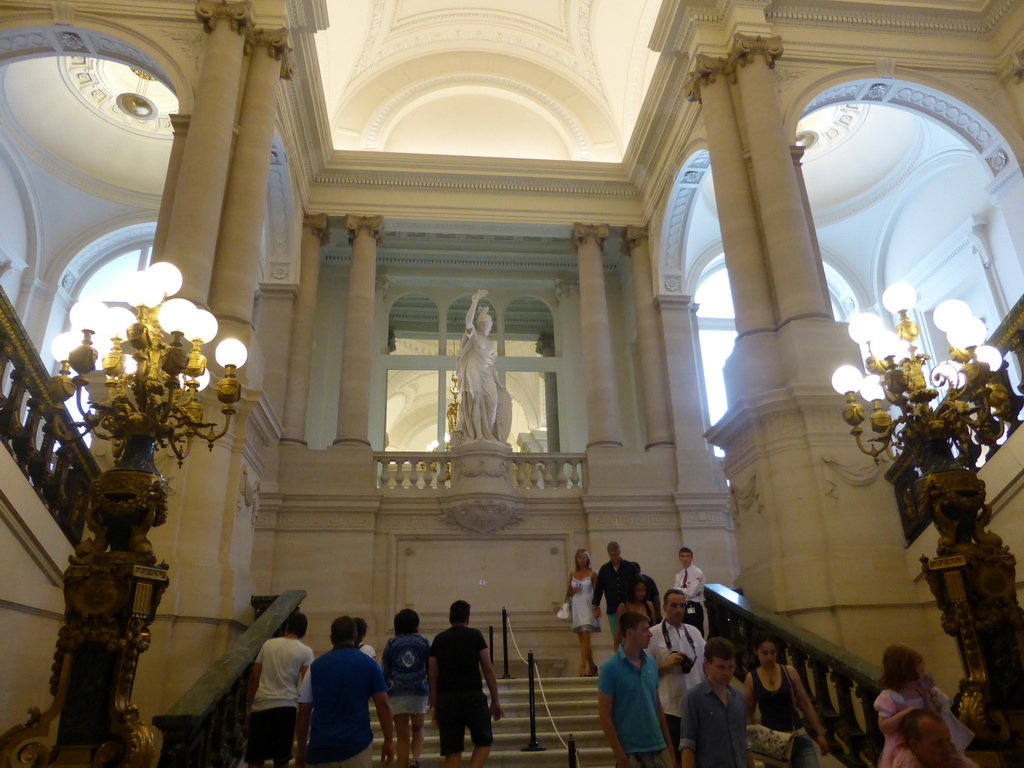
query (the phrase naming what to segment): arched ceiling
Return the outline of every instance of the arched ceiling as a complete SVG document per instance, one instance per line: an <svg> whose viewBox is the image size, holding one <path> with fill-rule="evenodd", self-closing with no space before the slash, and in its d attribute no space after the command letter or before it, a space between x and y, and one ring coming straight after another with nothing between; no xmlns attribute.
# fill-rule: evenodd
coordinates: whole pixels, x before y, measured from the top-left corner
<svg viewBox="0 0 1024 768"><path fill-rule="evenodd" d="M335 149L540 159L619 162L628 143L657 59L647 47L662 0L351 0L329 6L329 29L318 34L316 42L325 101Z"/></svg>

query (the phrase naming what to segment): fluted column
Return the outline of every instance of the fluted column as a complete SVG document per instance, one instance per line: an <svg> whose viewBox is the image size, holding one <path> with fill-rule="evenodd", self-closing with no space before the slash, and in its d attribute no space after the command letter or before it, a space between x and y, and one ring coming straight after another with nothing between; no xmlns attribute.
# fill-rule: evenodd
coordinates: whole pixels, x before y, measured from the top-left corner
<svg viewBox="0 0 1024 768"><path fill-rule="evenodd" d="M806 317L832 319L829 297L820 260L815 251L810 232L812 224L805 211L771 71L783 50L780 37L765 38L736 34L731 55L746 124L752 128L747 133L753 179L774 287L779 324Z"/></svg>
<svg viewBox="0 0 1024 768"><path fill-rule="evenodd" d="M173 138L158 215L156 231L154 237L151 261L160 261L164 251L174 198L182 160L184 153L190 119L190 115L172 114L170 118L173 131Z"/></svg>
<svg viewBox="0 0 1024 768"><path fill-rule="evenodd" d="M249 31L246 44L250 54L239 124L239 133L232 156L210 289L210 305L216 316L251 325L254 296L258 280L260 248L263 232L268 180L277 108L277 87L280 79L290 77L291 69L287 32L286 28L272 29L254 28Z"/></svg>
<svg viewBox="0 0 1024 768"><path fill-rule="evenodd" d="M729 274L735 310L737 332L741 336L775 330L776 322L766 260L762 249L760 228L752 194L739 127L728 82L729 61L700 54L687 83L690 100L701 102L714 181L715 194L726 264Z"/></svg>
<svg viewBox="0 0 1024 768"><path fill-rule="evenodd" d="M673 444L672 421L667 388L667 377L663 337L654 305L654 289L651 271L648 229L628 226L622 241L623 252L631 258L636 326L641 367L640 376L644 399L644 410L647 439L646 449L659 448L671 448Z"/></svg>
<svg viewBox="0 0 1024 768"><path fill-rule="evenodd" d="M250 23L251 2L223 3L212 0L200 0L196 6L196 15L208 33L204 50L203 63L169 221L166 242L162 259L176 264L183 273L184 283L179 295L205 305L207 302L232 145L246 31Z"/></svg>
<svg viewBox="0 0 1024 768"><path fill-rule="evenodd" d="M368 446L368 421L374 328L376 251L382 235L382 216L355 216L349 215L346 224L349 231L352 249L343 341L341 379L337 438L333 444L360 444Z"/></svg>
<svg viewBox="0 0 1024 768"><path fill-rule="evenodd" d="M320 247L329 243L330 235L326 214L304 216L301 243L299 283L290 336L286 393L283 412L283 435L281 441L305 445L306 419L312 363L313 340L320 262Z"/></svg>
<svg viewBox="0 0 1024 768"><path fill-rule="evenodd" d="M610 330L603 272L602 246L609 233L608 225L575 224L572 237L573 248L578 252L579 268L581 324L584 360L587 379L586 399L588 424L588 446L622 446L618 418L618 407Z"/></svg>

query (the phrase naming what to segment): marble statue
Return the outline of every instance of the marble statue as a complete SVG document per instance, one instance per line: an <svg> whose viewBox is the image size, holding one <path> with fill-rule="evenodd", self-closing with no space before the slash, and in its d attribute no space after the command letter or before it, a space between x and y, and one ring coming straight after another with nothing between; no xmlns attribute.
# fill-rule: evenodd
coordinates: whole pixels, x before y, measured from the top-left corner
<svg viewBox="0 0 1024 768"><path fill-rule="evenodd" d="M488 337L494 324L487 307L478 307L480 301L488 292L482 289L474 293L465 321L465 330L457 362L460 402L456 429L463 441L480 440L506 443L511 426L511 399L506 389L499 381L495 365L497 357L496 344Z"/></svg>

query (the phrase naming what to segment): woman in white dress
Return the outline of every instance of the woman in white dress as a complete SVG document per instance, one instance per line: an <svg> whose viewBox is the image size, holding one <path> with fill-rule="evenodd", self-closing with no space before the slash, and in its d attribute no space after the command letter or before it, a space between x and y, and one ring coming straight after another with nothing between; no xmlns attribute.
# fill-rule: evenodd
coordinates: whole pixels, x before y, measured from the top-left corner
<svg viewBox="0 0 1024 768"><path fill-rule="evenodd" d="M591 567L590 554L584 549L578 549L575 554L575 570L570 574L568 591L571 597L573 631L579 635L581 658L580 677L596 677L597 667L593 658L590 634L600 631L600 620L594 617L592 602L597 574Z"/></svg>

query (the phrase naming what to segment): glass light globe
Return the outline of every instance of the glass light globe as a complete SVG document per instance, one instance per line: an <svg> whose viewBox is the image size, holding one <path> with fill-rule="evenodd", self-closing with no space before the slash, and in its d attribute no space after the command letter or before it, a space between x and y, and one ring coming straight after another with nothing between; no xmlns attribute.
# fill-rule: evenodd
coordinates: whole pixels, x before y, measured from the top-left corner
<svg viewBox="0 0 1024 768"><path fill-rule="evenodd" d="M916 305L918 298L917 291L910 284L899 282L891 285L884 291L882 298L883 306L890 312L895 314L902 310L912 310Z"/></svg>
<svg viewBox="0 0 1024 768"><path fill-rule="evenodd" d="M125 282L126 300L134 306L156 307L164 297L163 288L159 281L159 275L151 275L146 272L137 272L127 276Z"/></svg>
<svg viewBox="0 0 1024 768"><path fill-rule="evenodd" d="M859 390L862 398L867 401L884 400L885 396L884 390L881 384L880 376L876 375L869 375L864 378Z"/></svg>
<svg viewBox="0 0 1024 768"><path fill-rule="evenodd" d="M947 331L947 339L950 346L963 350L973 346L982 345L987 338L987 329L983 321L974 317L967 317L959 320L956 325Z"/></svg>
<svg viewBox="0 0 1024 768"><path fill-rule="evenodd" d="M103 330L108 308L106 304L96 299L84 299L74 304L69 313L71 329L80 333L86 329L98 334Z"/></svg>
<svg viewBox="0 0 1024 768"><path fill-rule="evenodd" d="M909 345L901 339L896 333L887 330L877 336L871 343L872 353L879 358L886 358L892 356L898 361L903 359L909 356Z"/></svg>
<svg viewBox="0 0 1024 768"><path fill-rule="evenodd" d="M190 320L189 326L185 330L185 336L190 340L198 340L203 343L210 341L216 337L219 326L216 317L208 311L203 309L198 309L193 314Z"/></svg>
<svg viewBox="0 0 1024 768"><path fill-rule="evenodd" d="M168 262L156 262L149 267L145 272L153 279L159 283L165 296L172 296L180 290L183 282L183 278L179 269L174 265Z"/></svg>
<svg viewBox="0 0 1024 768"><path fill-rule="evenodd" d="M936 326L942 331L947 332L954 327L962 320L972 317L972 312L969 306L966 302L956 299L949 299L938 304L933 311L933 319Z"/></svg>
<svg viewBox="0 0 1024 768"><path fill-rule="evenodd" d="M962 386L964 382L963 377L963 365L951 360L946 360L938 364L932 369L931 378L933 382L942 386L948 386L950 382L955 386Z"/></svg>
<svg viewBox="0 0 1024 768"><path fill-rule="evenodd" d="M832 376L831 382L834 389L840 394L845 395L850 392L855 392L859 390L864 379L864 375L857 367L850 365L844 365L836 369Z"/></svg>
<svg viewBox="0 0 1024 768"><path fill-rule="evenodd" d="M1003 353L996 347L989 345L978 345L975 350L975 356L978 361L987 364L992 371L996 371L1002 366L1003 360Z"/></svg>
<svg viewBox="0 0 1024 768"><path fill-rule="evenodd" d="M198 384L198 391L204 390L209 384L211 380L211 375L209 369L206 369L201 375L195 378L195 380Z"/></svg>
<svg viewBox="0 0 1024 768"><path fill-rule="evenodd" d="M68 359L72 350L78 347L82 341L80 332L70 331L58 335L52 340L50 350L55 360L62 362Z"/></svg>
<svg viewBox="0 0 1024 768"><path fill-rule="evenodd" d="M182 298L174 298L166 301L161 305L158 316L159 323L163 330L170 333L177 332L185 333L191 328L193 315L197 312L196 306L189 300Z"/></svg>
<svg viewBox="0 0 1024 768"><path fill-rule="evenodd" d="M130 355L126 355L124 361L124 371L125 375L132 374L136 372L138 368L138 363L135 358Z"/></svg>
<svg viewBox="0 0 1024 768"><path fill-rule="evenodd" d="M851 339L859 344L866 344L879 334L885 331L883 319L872 313L860 313L853 316L850 320L848 328L848 332Z"/></svg>
<svg viewBox="0 0 1024 768"><path fill-rule="evenodd" d="M215 360L223 367L230 365L240 368L247 361L247 350L245 346L241 341L231 338L227 338L220 342L215 351Z"/></svg>
<svg viewBox="0 0 1024 768"><path fill-rule="evenodd" d="M129 310L123 307L113 307L109 309L105 318L105 325L102 332L104 337L109 338L115 337L124 340L127 336L127 328L137 322L136 316Z"/></svg>

